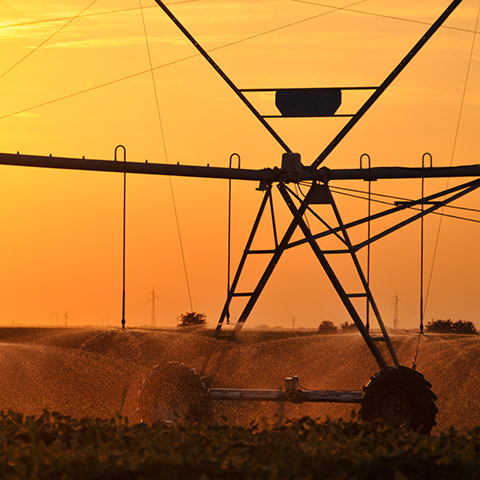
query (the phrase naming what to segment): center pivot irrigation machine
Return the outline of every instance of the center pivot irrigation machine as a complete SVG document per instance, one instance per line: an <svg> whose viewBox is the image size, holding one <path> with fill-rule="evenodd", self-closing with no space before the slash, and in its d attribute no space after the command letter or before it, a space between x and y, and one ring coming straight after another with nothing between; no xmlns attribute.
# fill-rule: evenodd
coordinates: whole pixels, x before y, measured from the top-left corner
<svg viewBox="0 0 480 480"><path fill-rule="evenodd" d="M370 288L368 267L365 275L357 255L360 250L395 231L443 207L480 187L480 165L435 168L431 164L420 168L389 167L348 169L330 169L321 165L324 161L460 4L462 0L455 0L451 4L399 64L378 87L367 87L287 89L239 89L173 14L160 0L154 0L169 17L285 151L280 168L250 169L143 163L126 161L95 160L10 154L0 154L0 164L94 171L243 180L259 182L258 190L265 193L236 272L228 289L228 294L215 331L216 337L237 336L251 312L283 253L289 249L308 243L375 359L380 370L361 391L336 391L306 390L300 387L298 376L286 379L285 390L273 390L208 388L196 374L182 364L173 363L155 368L145 383L140 398L142 414L146 419L173 420L177 414L193 418L205 412L205 406L211 400L359 403L364 420L382 418L396 427L406 426L428 434L435 424L437 409L430 383L415 369L400 364ZM368 99L350 119L332 141L308 167L303 165L299 154L292 151L267 121L272 115L261 115L245 96L246 92L275 92L276 105L282 117L334 117L341 103L343 90L368 90L372 92ZM448 177L474 177L470 181L425 197L410 201L398 202L391 208L344 224L329 185L330 181L351 180L376 181L384 179L419 179ZM356 244L351 241L348 230L397 213L410 212L409 217ZM239 281L248 257L261 255L269 260L253 291L239 291ZM348 292L332 265L332 259L340 256L351 262L360 288ZM252 245L261 220L265 214L269 215L273 229L274 248L267 250L254 250ZM282 235L277 231L272 196L275 187L291 213L291 222ZM235 325L230 324L230 310L235 302L243 299L242 308ZM372 312L380 333L373 337L369 313ZM307 212L322 229L316 233L306 218ZM336 224L329 224L319 212L327 209ZM309 189L304 196L294 187L301 185ZM293 235L301 231L301 238L293 240ZM328 248L322 244L328 238ZM332 238L337 245L332 249Z"/></svg>

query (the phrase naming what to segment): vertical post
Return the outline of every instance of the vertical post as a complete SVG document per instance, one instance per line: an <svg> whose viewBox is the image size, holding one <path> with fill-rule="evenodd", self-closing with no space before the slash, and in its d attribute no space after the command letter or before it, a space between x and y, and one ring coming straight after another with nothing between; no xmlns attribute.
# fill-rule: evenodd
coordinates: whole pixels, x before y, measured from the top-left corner
<svg viewBox="0 0 480 480"><path fill-rule="evenodd" d="M126 279L126 148L122 145L118 145L115 149L115 156L114 160L117 161L117 152L119 148L122 148L124 153L124 171L123 194L123 273L122 304L122 318L121 322L122 326L122 331L126 330L125 329L125 301Z"/></svg>

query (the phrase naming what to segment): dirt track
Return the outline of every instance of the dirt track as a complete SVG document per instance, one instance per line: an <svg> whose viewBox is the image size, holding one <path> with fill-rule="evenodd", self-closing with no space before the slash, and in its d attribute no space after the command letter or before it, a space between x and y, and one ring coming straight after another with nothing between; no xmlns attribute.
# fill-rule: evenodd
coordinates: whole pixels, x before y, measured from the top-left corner
<svg viewBox="0 0 480 480"><path fill-rule="evenodd" d="M0 411L11 409L29 414L38 414L45 408L74 416L93 416L110 417L119 412L134 422L138 420L137 395L142 381L154 365L179 360L203 373L213 387L283 388L285 376L299 375L301 384L306 388L332 390L361 390L378 368L359 334L274 338L246 333L236 342L216 340L203 334L161 331L77 329L2 328L0 335ZM437 427L432 432L446 431L452 426L464 431L480 424L480 337L426 335L421 339L417 368L431 384L438 399ZM260 404L256 402L242 405L222 403L216 407L216 413L242 423L254 420L267 424L283 419L307 415L317 417L349 418L352 410L358 408L351 405L296 405ZM413 335L397 335L392 338L401 363L411 367L419 337Z"/></svg>

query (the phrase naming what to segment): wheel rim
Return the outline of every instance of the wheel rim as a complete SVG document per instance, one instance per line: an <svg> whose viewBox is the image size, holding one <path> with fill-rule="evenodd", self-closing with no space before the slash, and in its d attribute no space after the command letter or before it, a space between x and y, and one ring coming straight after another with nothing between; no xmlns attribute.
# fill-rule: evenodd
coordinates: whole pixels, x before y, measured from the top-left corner
<svg viewBox="0 0 480 480"><path fill-rule="evenodd" d="M398 428L407 427L411 424L412 418L412 408L411 403L406 393L396 388L389 388L383 392L379 402L379 416L391 425Z"/></svg>
<svg viewBox="0 0 480 480"><path fill-rule="evenodd" d="M191 405L186 393L183 389L173 385L164 385L162 395L156 398L152 407L152 412L156 418L166 423L170 423L175 424L188 417Z"/></svg>
<svg viewBox="0 0 480 480"><path fill-rule="evenodd" d="M402 366L385 369L370 378L370 382L365 386L360 413L365 421L371 421L380 418L395 428L410 428L422 434L429 434L432 428L436 425L435 418L438 410L435 404L436 397L431 388L431 384L419 373L407 367Z"/></svg>
<svg viewBox="0 0 480 480"><path fill-rule="evenodd" d="M207 390L203 381L194 370L189 368L185 365L174 361L162 366L156 366L144 381L139 393L139 406L138 410L141 420L151 424L158 420L172 424L177 424L184 421L197 421L208 414L209 404L205 396Z"/></svg>

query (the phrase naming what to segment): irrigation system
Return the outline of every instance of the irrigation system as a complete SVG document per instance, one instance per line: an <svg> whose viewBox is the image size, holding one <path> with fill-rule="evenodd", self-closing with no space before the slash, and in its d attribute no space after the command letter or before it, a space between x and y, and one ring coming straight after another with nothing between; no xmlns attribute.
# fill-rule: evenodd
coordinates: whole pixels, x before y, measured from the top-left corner
<svg viewBox="0 0 480 480"><path fill-rule="evenodd" d="M337 391L305 390L300 385L298 377L286 378L284 390L207 388L199 377L182 363L157 366L145 382L141 398L142 415L148 420L159 418L173 422L179 412L187 419L204 413L207 402L217 400L361 403L362 418L369 420L380 417L397 427L406 426L428 434L434 425L437 409L430 383L414 367L401 366L369 285L369 275L364 272L358 257L358 252L397 230L430 214L480 187L480 165L411 168L391 167L333 169L322 166L324 161L386 90L459 5L461 0L454 0L379 86L336 88L278 89L239 89L161 0L154 0L285 151L280 168L249 169L140 162L103 160L0 153L0 164L21 166L134 174L178 176L251 181L264 194L259 209L235 274L228 288L228 294L215 331L217 337L235 338L248 318L277 264L286 250L308 243L376 361L380 370L361 391ZM387 179L417 179L463 177L464 183L415 200L401 202L379 213L369 214L347 223L343 221L330 187L330 181L363 180L369 182ZM337 117L343 90L370 90L369 98L349 120L336 136L310 165L303 165L300 155L292 151L267 120L273 117ZM408 216L359 243L353 243L349 231L360 225L368 225L377 219L394 216L397 212L407 212ZM246 260L260 256L269 260L254 289L245 292L238 288ZM244 93L253 92L274 92L279 115L262 115L250 102ZM346 288L332 264L332 258L348 258L360 287L352 292ZM251 246L264 215L271 221L274 249L256 250ZM291 215L290 224L283 233L277 230L273 200L273 189L278 190ZM234 302L243 299L243 309L234 325L230 324L230 310ZM320 243L324 238L333 239L337 246L325 248ZM335 224L328 223L321 213L329 209ZM306 220L306 213L323 229L317 233L313 228L313 223ZM371 327L370 312L376 321L375 329ZM301 185L306 194L298 193L297 185ZM292 240L294 234L299 232L302 238Z"/></svg>

